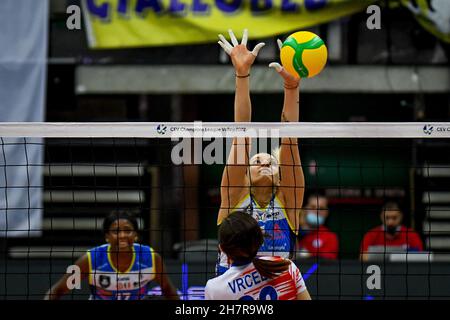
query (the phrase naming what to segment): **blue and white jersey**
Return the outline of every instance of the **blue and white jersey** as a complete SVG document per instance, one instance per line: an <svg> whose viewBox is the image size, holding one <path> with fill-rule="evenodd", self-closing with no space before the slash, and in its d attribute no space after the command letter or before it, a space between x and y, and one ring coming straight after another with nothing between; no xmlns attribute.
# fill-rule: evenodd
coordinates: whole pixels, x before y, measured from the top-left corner
<svg viewBox="0 0 450 320"><path fill-rule="evenodd" d="M154 279L156 274L154 252L151 247L134 243L133 246L133 257L129 267L125 272L119 272L112 262L110 248L109 244L102 245L91 249L87 251L89 263L89 283L91 290L90 300L138 300L145 297L148 283Z"/></svg>
<svg viewBox="0 0 450 320"><path fill-rule="evenodd" d="M241 210L248 213L257 221L263 232L266 236L263 243L258 252L258 256L277 256L287 259L289 259L295 248L296 231L291 224L289 220L283 204L279 198L274 194L270 202L265 208L261 208L249 193L241 201L232 211ZM223 274L230 267L226 253L220 252L219 262L216 270L218 275Z"/></svg>

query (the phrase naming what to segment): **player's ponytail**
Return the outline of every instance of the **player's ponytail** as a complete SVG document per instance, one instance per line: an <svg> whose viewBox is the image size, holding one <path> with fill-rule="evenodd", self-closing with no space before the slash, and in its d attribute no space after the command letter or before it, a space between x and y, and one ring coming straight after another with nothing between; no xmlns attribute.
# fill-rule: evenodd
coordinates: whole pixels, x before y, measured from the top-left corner
<svg viewBox="0 0 450 320"><path fill-rule="evenodd" d="M272 260L261 259L257 257L255 257L252 261L255 267L262 276L268 278L273 278L277 275L286 271L289 267L291 263L290 261L286 259Z"/></svg>
<svg viewBox="0 0 450 320"><path fill-rule="evenodd" d="M238 211L231 214L223 221L219 229L219 243L222 251L237 264L243 264L253 262L254 266L263 277L272 278L288 269L290 265L290 261L285 259L273 260L260 259L256 257L258 251L264 241L264 236L262 231L255 219L246 213Z"/></svg>

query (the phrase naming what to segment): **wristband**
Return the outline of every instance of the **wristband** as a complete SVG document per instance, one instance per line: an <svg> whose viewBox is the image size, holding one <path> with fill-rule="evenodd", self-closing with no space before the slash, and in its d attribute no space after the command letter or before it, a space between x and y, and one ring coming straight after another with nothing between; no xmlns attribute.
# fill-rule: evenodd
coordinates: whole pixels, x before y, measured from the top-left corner
<svg viewBox="0 0 450 320"><path fill-rule="evenodd" d="M296 89L300 86L298 85L294 87L289 87L285 85L284 84L284 88L287 89Z"/></svg>

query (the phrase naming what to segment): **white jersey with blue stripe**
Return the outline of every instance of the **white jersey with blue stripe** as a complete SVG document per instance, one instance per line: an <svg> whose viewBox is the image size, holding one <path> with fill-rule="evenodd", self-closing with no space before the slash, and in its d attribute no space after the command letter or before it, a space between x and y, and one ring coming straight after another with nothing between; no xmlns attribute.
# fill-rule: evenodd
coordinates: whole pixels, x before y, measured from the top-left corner
<svg viewBox="0 0 450 320"><path fill-rule="evenodd" d="M89 283L91 290L90 300L137 300L145 297L148 283L154 279L156 274L154 252L151 247L134 243L133 246L133 257L129 267L125 272L119 272L112 262L110 248L109 244L102 245L91 249L87 252L89 263Z"/></svg>
<svg viewBox="0 0 450 320"><path fill-rule="evenodd" d="M260 207L249 193L241 201L232 211L237 211L241 210L251 215L258 223L265 235L264 242L258 252L258 256L278 256L286 259L290 258L294 250L296 237L295 230L292 226L289 220L284 206L279 198L274 194L268 205L264 208ZM230 267L226 253L220 252L219 262L216 270L218 275L222 274Z"/></svg>

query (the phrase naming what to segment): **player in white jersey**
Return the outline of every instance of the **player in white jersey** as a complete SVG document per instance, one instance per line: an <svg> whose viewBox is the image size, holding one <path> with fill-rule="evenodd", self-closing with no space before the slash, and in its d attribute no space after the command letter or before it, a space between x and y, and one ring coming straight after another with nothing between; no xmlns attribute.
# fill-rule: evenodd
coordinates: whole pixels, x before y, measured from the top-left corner
<svg viewBox="0 0 450 320"><path fill-rule="evenodd" d="M276 156L265 153L258 153L249 159L251 142L249 138L234 138L228 160L222 176L221 187L221 205L218 215L218 226L232 211L243 210L254 217L266 234L271 235L264 242L259 254L278 256L285 258L291 257L294 250L294 244L299 225L300 210L303 200L305 182L296 138L282 138L280 147ZM259 51L265 43L258 43L251 52L246 48L248 33L246 29L240 44L230 29L231 45L221 34L219 43L230 57L235 70L236 78L236 87L234 109L235 122L251 122L251 105L249 89L250 69ZM286 122L299 122L299 88L300 79L294 77L277 63L271 63L269 67L274 67L284 80L284 102L281 121ZM217 270L219 274L223 273L229 266L227 257L222 252Z"/></svg>
<svg viewBox="0 0 450 320"><path fill-rule="evenodd" d="M147 298L147 285L152 281L157 282L161 287L164 296L169 299L179 299L176 290L164 270L162 258L150 247L136 243L138 227L136 219L126 211L119 211L111 213L104 221L103 228L106 244L88 250L75 264L80 270L80 280L88 277L91 290L90 300L135 300ZM71 274L66 274L46 293L45 300L55 300L70 291L67 284Z"/></svg>
<svg viewBox="0 0 450 320"><path fill-rule="evenodd" d="M223 274L208 281L205 288L205 299L210 300L307 300L311 299L300 271L292 261L278 257L266 256L257 256L258 250L262 244L264 236L260 227L254 219L245 212L236 212L225 218L219 229L219 245L221 249L228 257L232 263L230 268Z"/></svg>

